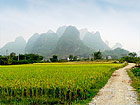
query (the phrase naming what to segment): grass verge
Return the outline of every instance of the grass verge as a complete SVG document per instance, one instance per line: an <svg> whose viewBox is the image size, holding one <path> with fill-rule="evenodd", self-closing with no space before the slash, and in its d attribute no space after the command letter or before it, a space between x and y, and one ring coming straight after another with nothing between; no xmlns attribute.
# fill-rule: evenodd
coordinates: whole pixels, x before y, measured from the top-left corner
<svg viewBox="0 0 140 105"><path fill-rule="evenodd" d="M134 68L129 70L128 69L128 74L132 80L131 86L135 88L138 95L138 99L140 102L140 77L135 74L140 74L140 68Z"/></svg>

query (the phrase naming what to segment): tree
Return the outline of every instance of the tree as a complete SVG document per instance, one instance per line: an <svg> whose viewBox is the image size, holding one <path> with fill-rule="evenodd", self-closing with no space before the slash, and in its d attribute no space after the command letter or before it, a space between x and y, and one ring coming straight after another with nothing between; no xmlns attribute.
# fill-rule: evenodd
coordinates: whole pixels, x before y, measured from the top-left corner
<svg viewBox="0 0 140 105"><path fill-rule="evenodd" d="M76 61L78 60L78 56L74 56L73 60Z"/></svg>
<svg viewBox="0 0 140 105"><path fill-rule="evenodd" d="M0 59L0 65L7 65L9 61L8 62L8 57L5 56L1 56Z"/></svg>
<svg viewBox="0 0 140 105"><path fill-rule="evenodd" d="M50 58L50 61L53 62L57 62L58 60L58 59L57 55L53 55L53 58Z"/></svg>
<svg viewBox="0 0 140 105"><path fill-rule="evenodd" d="M130 58L131 57L136 57L138 55L134 52L128 54Z"/></svg>
<svg viewBox="0 0 140 105"><path fill-rule="evenodd" d="M100 51L96 52L94 52L94 58L95 60L100 59L102 59L102 55Z"/></svg>
<svg viewBox="0 0 140 105"><path fill-rule="evenodd" d="M69 59L72 60L73 60L74 56L73 58L73 55L69 55Z"/></svg>
<svg viewBox="0 0 140 105"><path fill-rule="evenodd" d="M16 53L12 52L11 54L10 52L10 57L12 57L12 58L16 56Z"/></svg>

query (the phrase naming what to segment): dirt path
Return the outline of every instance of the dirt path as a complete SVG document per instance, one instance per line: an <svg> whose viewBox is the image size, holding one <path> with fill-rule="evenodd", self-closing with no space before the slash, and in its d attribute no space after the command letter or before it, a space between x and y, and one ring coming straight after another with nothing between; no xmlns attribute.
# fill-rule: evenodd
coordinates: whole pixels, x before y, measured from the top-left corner
<svg viewBox="0 0 140 105"><path fill-rule="evenodd" d="M131 82L131 80L128 75L126 71L128 69L136 65L131 63L129 65L125 67L115 71L112 76L109 80L108 82L99 92L92 100L89 104L90 105L140 105L137 100L137 96L136 92L135 92L133 87L130 86Z"/></svg>

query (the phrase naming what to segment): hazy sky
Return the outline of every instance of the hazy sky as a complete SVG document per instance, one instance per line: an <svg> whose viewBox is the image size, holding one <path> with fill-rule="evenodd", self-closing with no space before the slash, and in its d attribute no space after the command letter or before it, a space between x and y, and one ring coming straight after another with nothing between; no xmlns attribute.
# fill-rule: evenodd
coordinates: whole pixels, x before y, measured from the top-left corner
<svg viewBox="0 0 140 105"><path fill-rule="evenodd" d="M40 33L47 32L47 30L51 29L55 31L59 26L68 25L73 25L77 27L79 29L83 28L87 28L91 31L99 31L104 41L107 40L110 42L110 46L113 46L115 42L120 42L123 46L125 48L131 51L136 51L140 50L140 0L0 0L0 47L1 47L6 43L9 41L13 41L16 37L21 36L23 36L26 40L30 37L31 37L33 33Z"/></svg>

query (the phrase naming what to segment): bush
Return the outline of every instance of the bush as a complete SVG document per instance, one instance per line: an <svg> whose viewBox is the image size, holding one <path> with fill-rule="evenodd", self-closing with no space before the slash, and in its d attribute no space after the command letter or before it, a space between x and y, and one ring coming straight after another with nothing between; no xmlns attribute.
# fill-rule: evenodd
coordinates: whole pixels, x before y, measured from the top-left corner
<svg viewBox="0 0 140 105"><path fill-rule="evenodd" d="M57 62L58 60L58 59L57 55L53 55L53 58L50 58L50 61L53 62Z"/></svg>

